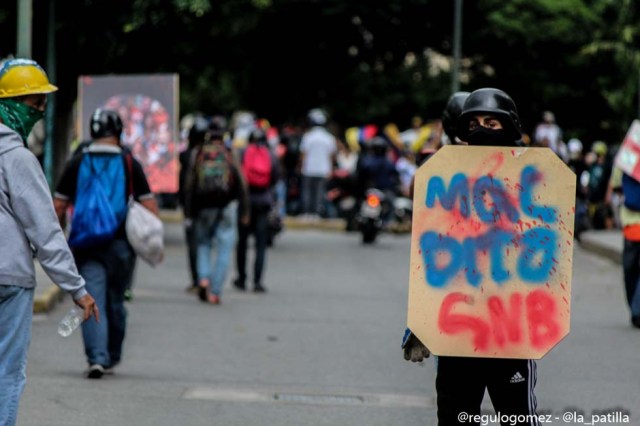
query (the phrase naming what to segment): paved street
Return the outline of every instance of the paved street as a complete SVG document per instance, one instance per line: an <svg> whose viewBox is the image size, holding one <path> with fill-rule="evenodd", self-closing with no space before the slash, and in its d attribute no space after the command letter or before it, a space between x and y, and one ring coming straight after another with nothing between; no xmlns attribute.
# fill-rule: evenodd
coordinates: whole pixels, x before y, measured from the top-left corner
<svg viewBox="0 0 640 426"><path fill-rule="evenodd" d="M430 426L436 424L433 360L419 366L403 360L400 345L406 317L409 236L383 235L375 246L363 248L357 234L311 231L286 231L269 252L265 284L270 291L266 294L240 293L227 286L220 306L205 305L184 291L187 282L186 257L179 225L168 225L168 247L165 263L156 269L139 264L134 301L128 305L130 315L123 362L115 374L94 382L81 376L86 366L79 332L66 339L56 335L56 324L72 303L67 299L48 314L35 317L26 391L21 401L19 426L143 425L278 425L375 425ZM595 411L622 409L631 411L631 424L640 424L640 368L640 331L631 329L622 291L620 266L577 248L575 254L572 333L538 364L538 405L541 411L560 416L567 410ZM560 419L551 424L567 424Z"/></svg>

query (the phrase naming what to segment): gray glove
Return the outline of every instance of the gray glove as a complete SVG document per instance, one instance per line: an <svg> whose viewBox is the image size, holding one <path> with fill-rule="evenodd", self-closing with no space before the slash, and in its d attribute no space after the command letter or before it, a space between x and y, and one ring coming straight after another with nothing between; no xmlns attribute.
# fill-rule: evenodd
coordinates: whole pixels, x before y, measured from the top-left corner
<svg viewBox="0 0 640 426"><path fill-rule="evenodd" d="M406 343L404 347L404 359L413 362L422 362L426 358L430 357L430 352L428 348L424 345L420 341L415 335L411 334Z"/></svg>

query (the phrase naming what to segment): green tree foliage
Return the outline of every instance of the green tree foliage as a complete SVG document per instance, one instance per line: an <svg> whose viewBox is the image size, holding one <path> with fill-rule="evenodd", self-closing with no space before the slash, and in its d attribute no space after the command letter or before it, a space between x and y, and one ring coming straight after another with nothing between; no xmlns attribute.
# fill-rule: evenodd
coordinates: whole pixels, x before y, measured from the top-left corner
<svg viewBox="0 0 640 426"><path fill-rule="evenodd" d="M310 107L324 106L341 125L348 126L370 122L395 121L402 129L416 113L425 118L438 118L450 90L453 19L453 2L429 0L352 1L348 0L75 0L72 7L56 9L57 82L62 88L59 109L72 110L78 75L174 72L180 75L180 111L229 114L236 109L251 109L275 123L300 119ZM545 109L553 110L567 137L579 136L588 144L599 137L617 143L632 120L638 114L638 71L640 67L640 18L635 0L464 0L462 89L469 90L484 86L500 87L512 95L518 104L526 132L530 133ZM50 0L34 0L34 57L42 62L46 56L46 16ZM0 4L0 22L8 35L0 41L0 55L5 56L15 49L16 1Z"/></svg>

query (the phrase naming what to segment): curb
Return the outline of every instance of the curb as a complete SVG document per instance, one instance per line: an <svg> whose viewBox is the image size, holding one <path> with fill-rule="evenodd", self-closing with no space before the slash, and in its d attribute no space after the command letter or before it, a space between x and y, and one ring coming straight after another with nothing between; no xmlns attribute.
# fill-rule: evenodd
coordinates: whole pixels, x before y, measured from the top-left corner
<svg viewBox="0 0 640 426"><path fill-rule="evenodd" d="M617 264L622 264L622 246L623 242L621 237L620 246L613 246L604 243L594 236L584 235L581 239L580 246L584 249L597 255L601 256L610 260Z"/></svg>
<svg viewBox="0 0 640 426"><path fill-rule="evenodd" d="M299 230L309 230L309 229L345 232L347 224L345 219L335 218L320 219L313 221L304 220L295 216L286 216L283 220L284 229ZM159 216L163 222L175 224L183 222L182 210L160 210ZM390 228L387 232L395 234L409 233L411 230L410 224L406 225L399 224Z"/></svg>
<svg viewBox="0 0 640 426"><path fill-rule="evenodd" d="M63 300L64 294L57 286L51 283L47 289L41 294L34 296L33 311L34 314L45 313L49 312L54 308L55 304Z"/></svg>
<svg viewBox="0 0 640 426"><path fill-rule="evenodd" d="M41 291L37 290L34 296L33 307L33 314L42 314L51 312L57 303L61 302L64 298L65 294L58 286L51 282L49 278L43 273L37 273L37 285L38 287L42 286L47 288ZM161 210L159 216L163 222L172 223L181 223L183 219L181 211L173 210ZM36 268L40 269L39 264Z"/></svg>
<svg viewBox="0 0 640 426"><path fill-rule="evenodd" d="M56 304L62 301L66 294L62 290L42 274L38 278L39 285L47 287L42 291L38 291L34 297L33 310L34 313L48 313L54 308ZM284 229L297 230L317 230L337 232L346 232L346 221L343 219L320 219L316 221L306 221L294 216L288 216L283 219ZM183 222L183 215L181 209L171 210L163 209L159 211L159 216L164 223L179 224ZM393 234L400 234L410 232L410 227L398 227L386 231Z"/></svg>

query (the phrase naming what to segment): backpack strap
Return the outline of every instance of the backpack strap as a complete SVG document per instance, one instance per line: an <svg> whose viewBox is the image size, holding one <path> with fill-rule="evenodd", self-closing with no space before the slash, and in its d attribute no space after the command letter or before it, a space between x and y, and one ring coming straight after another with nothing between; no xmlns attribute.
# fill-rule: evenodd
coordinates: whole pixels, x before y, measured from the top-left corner
<svg viewBox="0 0 640 426"><path fill-rule="evenodd" d="M130 153L125 153L125 160L127 167L128 176L126 176L128 179L128 189L127 198L134 197L133 181L132 162L132 154Z"/></svg>

